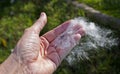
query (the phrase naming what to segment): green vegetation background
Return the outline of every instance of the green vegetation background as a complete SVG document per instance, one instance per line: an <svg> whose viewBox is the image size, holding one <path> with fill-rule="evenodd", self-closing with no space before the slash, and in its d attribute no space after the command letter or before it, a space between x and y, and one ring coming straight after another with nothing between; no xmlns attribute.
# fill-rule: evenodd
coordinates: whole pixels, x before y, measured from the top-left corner
<svg viewBox="0 0 120 74"><path fill-rule="evenodd" d="M24 29L32 25L39 16L41 14L39 13L45 11L48 17L48 22L47 24L41 33L41 35L57 26L63 22L70 19L80 16L84 16L85 17L84 11L81 10L69 3L69 0L0 0L0 63L1 63L8 57L11 52L12 48L13 50L17 42L22 35L24 31ZM54 74L120 74L120 51L119 47L112 47L111 50L100 50L99 52L95 53L91 52L90 55L90 60L86 60L76 61L73 65L69 65L67 61L64 60L63 62ZM120 0L77 0L77 1L85 3L102 12L111 16L118 18L120 18ZM118 34L117 32L116 36L120 36ZM13 1L15 2L12 2Z"/></svg>

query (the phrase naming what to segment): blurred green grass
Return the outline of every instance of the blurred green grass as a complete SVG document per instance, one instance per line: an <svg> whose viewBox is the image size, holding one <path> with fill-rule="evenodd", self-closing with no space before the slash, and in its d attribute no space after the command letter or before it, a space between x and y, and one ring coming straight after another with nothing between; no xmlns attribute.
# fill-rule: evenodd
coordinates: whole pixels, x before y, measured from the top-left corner
<svg viewBox="0 0 120 74"><path fill-rule="evenodd" d="M46 12L46 13L48 17L48 22L47 24L40 34L41 35L57 26L67 20L80 16L85 16L84 11L81 10L76 8L69 3L67 5L67 1L65 0L22 0L20 1L16 0L15 2L11 3L10 4L10 0L3 0L1 1L0 2L0 63L1 63L8 57L11 52L11 49L14 49L15 46L18 40L19 40L23 33L25 28L29 27L39 18L40 12ZM72 66L68 65L67 61L64 60L63 62L54 74L94 74L116 74L120 73L120 69L119 67L120 63L119 52L120 52L119 48L115 47L112 48L112 50L100 50L98 54L94 53L95 54L91 53L90 59L92 60L86 60L76 61L74 65ZM78 0L79 2L83 2L101 11L102 12L115 17L120 18L119 9L118 7L113 8L113 6L109 5L111 3L108 3L108 6L106 6L103 4L100 3L106 3L101 0ZM114 3L113 5L115 5ZM109 7L107 8L105 7ZM115 49L117 50L114 50Z"/></svg>
<svg viewBox="0 0 120 74"><path fill-rule="evenodd" d="M96 9L102 12L103 13L104 13L110 16L117 17L115 18L120 18L120 3L119 5L120 1L120 0L76 0L78 1L86 4L94 8L95 9Z"/></svg>

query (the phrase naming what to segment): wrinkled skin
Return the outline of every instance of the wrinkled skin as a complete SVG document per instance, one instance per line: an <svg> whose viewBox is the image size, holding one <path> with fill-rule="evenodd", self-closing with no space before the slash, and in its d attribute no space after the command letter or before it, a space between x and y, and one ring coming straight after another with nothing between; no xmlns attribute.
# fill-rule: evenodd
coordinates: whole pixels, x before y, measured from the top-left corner
<svg viewBox="0 0 120 74"><path fill-rule="evenodd" d="M23 72L19 74L52 74L57 68L60 64L61 62L69 52L72 48L76 45L71 45L68 47L64 49L55 47L56 42L55 39L66 30L69 25L70 21L68 21L62 24L56 28L46 33L42 36L39 36L39 34L42 29L45 25L47 21L47 17L45 13L41 13L41 15L39 19L33 24L34 25L26 29L23 35L17 44L14 51L12 52L15 53L17 58L16 58L22 68L21 72ZM76 32L74 34L70 35L71 37L75 39L76 43L80 40L81 36L81 35L83 32L82 28L80 26L77 26L73 27ZM70 38L69 42L71 40ZM65 34L64 36L66 36ZM67 50L68 52L66 52ZM60 51L57 51L58 50Z"/></svg>

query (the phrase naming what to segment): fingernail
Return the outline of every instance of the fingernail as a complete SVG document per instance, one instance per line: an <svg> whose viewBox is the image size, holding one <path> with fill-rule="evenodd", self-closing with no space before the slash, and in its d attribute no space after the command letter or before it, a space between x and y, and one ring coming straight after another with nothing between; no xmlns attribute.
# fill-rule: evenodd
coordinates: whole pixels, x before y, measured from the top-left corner
<svg viewBox="0 0 120 74"><path fill-rule="evenodd" d="M40 16L40 17L44 16L44 12L42 12Z"/></svg>

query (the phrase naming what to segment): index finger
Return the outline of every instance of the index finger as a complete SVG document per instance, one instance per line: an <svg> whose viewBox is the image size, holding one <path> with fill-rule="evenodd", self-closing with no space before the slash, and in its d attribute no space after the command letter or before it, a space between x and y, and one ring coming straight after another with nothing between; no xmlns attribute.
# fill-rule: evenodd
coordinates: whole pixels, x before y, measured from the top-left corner
<svg viewBox="0 0 120 74"><path fill-rule="evenodd" d="M43 37L45 37L48 41L49 43L53 41L56 37L65 31L70 23L70 20L65 22L64 23L50 31L44 34Z"/></svg>

